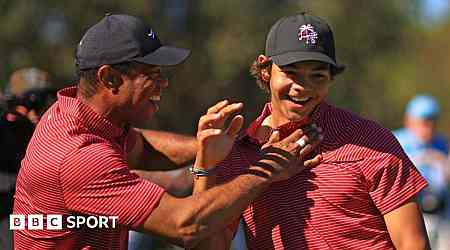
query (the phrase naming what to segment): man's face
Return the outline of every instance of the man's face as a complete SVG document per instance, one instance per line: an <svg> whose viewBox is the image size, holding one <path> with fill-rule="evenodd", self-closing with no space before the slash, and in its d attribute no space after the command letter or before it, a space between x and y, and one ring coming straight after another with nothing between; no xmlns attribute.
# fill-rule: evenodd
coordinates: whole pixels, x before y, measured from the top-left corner
<svg viewBox="0 0 450 250"><path fill-rule="evenodd" d="M407 117L406 120L406 127L412 131L416 135L418 139L424 143L428 143L432 140L434 133L436 125L436 121L432 119L424 119L411 117Z"/></svg>
<svg viewBox="0 0 450 250"><path fill-rule="evenodd" d="M161 75L161 67L137 63L133 63L134 66L129 75L122 75L122 79L124 83L121 87L121 89L125 94L123 95L125 99L123 107L125 112L124 115L126 120L135 126L144 126L155 112L158 110L162 89L168 87L168 80Z"/></svg>
<svg viewBox="0 0 450 250"><path fill-rule="evenodd" d="M326 97L331 81L330 67L328 64L314 61L307 61L291 64L283 67L279 67L275 64L272 65L271 72L270 85L271 101L273 109L272 114L272 126L279 126L290 121L298 121L310 115L318 104Z"/></svg>

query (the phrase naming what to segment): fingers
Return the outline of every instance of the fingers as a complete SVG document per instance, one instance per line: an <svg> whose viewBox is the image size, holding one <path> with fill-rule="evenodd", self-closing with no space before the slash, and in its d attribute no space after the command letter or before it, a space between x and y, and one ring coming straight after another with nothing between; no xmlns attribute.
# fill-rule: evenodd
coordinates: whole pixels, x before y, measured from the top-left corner
<svg viewBox="0 0 450 250"><path fill-rule="evenodd" d="M322 160L322 156L323 155L319 154L314 157L314 158L304 161L303 165L307 168L311 168L316 166L320 164Z"/></svg>
<svg viewBox="0 0 450 250"><path fill-rule="evenodd" d="M212 107L208 109L207 114L203 115L200 119L198 129L202 130L210 128L223 128L225 122L232 114L240 111L243 107L243 103L238 103L228 104L227 99L218 103ZM242 118L237 118L240 119Z"/></svg>
<svg viewBox="0 0 450 250"><path fill-rule="evenodd" d="M226 106L228 104L228 100L223 100L217 103L213 106L211 107L207 110L207 114L216 113Z"/></svg>
<svg viewBox="0 0 450 250"><path fill-rule="evenodd" d="M200 132L201 131L209 128L213 128L215 127L214 125L218 123L221 118L221 114L217 113L210 113L212 114L207 114L200 117L199 122L198 128Z"/></svg>
<svg viewBox="0 0 450 250"><path fill-rule="evenodd" d="M306 141L306 142L305 146L300 149L299 156L300 159L303 159L312 152L313 152L315 148L317 148L323 139L323 135L317 132L312 134L303 136L302 139Z"/></svg>
<svg viewBox="0 0 450 250"><path fill-rule="evenodd" d="M197 139L201 142L203 142L210 137L216 136L221 134L222 132L222 130L220 129L206 129L208 130L199 131L201 132L197 133Z"/></svg>
<svg viewBox="0 0 450 250"><path fill-rule="evenodd" d="M243 103L235 103L227 105L218 111L219 114L221 114L222 122L224 122L231 115L235 113L240 111L243 107Z"/></svg>
<svg viewBox="0 0 450 250"><path fill-rule="evenodd" d="M243 125L244 121L244 117L241 115L236 115L231 121L228 128L227 129L226 133L230 136L232 137L236 137L241 129Z"/></svg>
<svg viewBox="0 0 450 250"><path fill-rule="evenodd" d="M305 134L303 130L302 129L298 129L296 130L284 139L282 141L286 143L291 143L292 141L292 143L297 141Z"/></svg>
<svg viewBox="0 0 450 250"><path fill-rule="evenodd" d="M273 144L274 143L278 142L280 137L280 135L279 131L273 131L268 140L261 148L263 151L266 147L267 148Z"/></svg>

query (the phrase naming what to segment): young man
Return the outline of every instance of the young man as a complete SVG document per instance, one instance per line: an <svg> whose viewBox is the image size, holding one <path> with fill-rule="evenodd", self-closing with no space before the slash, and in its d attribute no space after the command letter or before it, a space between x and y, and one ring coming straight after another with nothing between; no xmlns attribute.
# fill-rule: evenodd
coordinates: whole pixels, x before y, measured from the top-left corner
<svg viewBox="0 0 450 250"><path fill-rule="evenodd" d="M307 161L298 158L300 146L295 142L304 134L300 131L281 141L273 140L265 145L265 156L251 167L251 171L226 184L187 198L177 198L164 191L161 187L130 172L130 169L161 170L173 169L188 162L197 154L199 159L192 172L196 175L208 175L208 170L199 170L221 155L214 154L205 160L210 150L227 152L242 125L242 116L234 116L228 126L224 126L224 122L243 107L241 103L230 104L225 100L210 108L207 114L200 120L198 142L190 138L170 134L137 130L132 127L140 127L157 111L162 90L168 86L168 81L161 73L161 67L182 63L188 56L189 50L162 45L154 29L147 26L139 19L128 15L108 15L89 29L79 43L76 55L76 62L80 79L76 87L67 88L58 92L57 100L42 117L29 144L17 181L14 208L14 214L28 217L33 214L43 215L43 229L28 228L14 231L15 249L76 249L127 249L128 229L145 231L163 236L178 244L190 247L209 235L226 226L227 222L239 216L245 207L273 181L285 179L299 172L306 166L314 166L320 161L317 157ZM70 216L95 217L117 217L92 227L84 224L76 228L69 220ZM62 216L62 229L48 229L49 218L49 214ZM227 142L210 147L207 143L219 140Z"/></svg>
<svg viewBox="0 0 450 250"><path fill-rule="evenodd" d="M270 99L259 116L239 137L227 158L217 166L216 176L202 179L203 187L194 191L200 193L216 183L227 183L246 171L250 165L261 158L260 146L268 140L272 131L278 131L282 139L298 128L308 129L308 124L319 127L323 134L323 140L313 152L322 156L321 163L288 179L274 183L248 206L242 216L245 222L248 249L425 249L429 248L421 212L414 198L427 184L404 153L392 134L386 129L374 122L328 104L325 99L335 76L343 71L343 67L336 63L333 34L327 23L321 18L303 13L282 18L273 25L267 37L265 55L258 56L251 69L252 74L256 77L258 85L269 93ZM227 249L234 228L230 226L224 231L201 243L197 249Z"/></svg>

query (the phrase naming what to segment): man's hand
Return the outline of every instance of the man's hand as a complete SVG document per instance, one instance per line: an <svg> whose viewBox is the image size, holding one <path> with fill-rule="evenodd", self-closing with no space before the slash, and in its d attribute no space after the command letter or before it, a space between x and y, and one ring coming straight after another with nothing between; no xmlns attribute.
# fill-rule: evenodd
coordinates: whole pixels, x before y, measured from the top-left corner
<svg viewBox="0 0 450 250"><path fill-rule="evenodd" d="M226 157L229 153L233 145L235 139L243 124L243 115L235 115L231 120L227 126L225 126L226 121L234 114L241 110L244 104L240 103L236 103L230 104L226 99L209 108L206 114L201 117L199 121L197 135L198 147L197 156L195 164L196 167L205 169L212 168Z"/></svg>
<svg viewBox="0 0 450 250"><path fill-rule="evenodd" d="M295 130L291 135L280 141L278 131L273 132L266 144L262 146L262 151L263 155L262 159L250 167L250 171L255 171L272 178L272 181L278 181L285 180L293 176L302 171L306 167L313 167L317 165L321 162L322 158L321 154L310 155L323 139L322 130L314 125L307 128Z"/></svg>

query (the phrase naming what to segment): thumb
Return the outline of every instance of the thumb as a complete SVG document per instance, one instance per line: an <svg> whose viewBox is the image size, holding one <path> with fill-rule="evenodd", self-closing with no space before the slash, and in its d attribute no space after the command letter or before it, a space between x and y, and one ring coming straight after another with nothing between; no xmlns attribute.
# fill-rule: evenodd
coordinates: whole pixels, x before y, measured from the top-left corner
<svg viewBox="0 0 450 250"><path fill-rule="evenodd" d="M274 131L270 136L267 143L272 144L279 141L280 139L280 135L279 131Z"/></svg>
<svg viewBox="0 0 450 250"><path fill-rule="evenodd" d="M263 145L263 149L268 147L274 143L278 142L280 139L280 135L279 131L274 131L270 136L267 142Z"/></svg>
<svg viewBox="0 0 450 250"><path fill-rule="evenodd" d="M233 137L237 136L237 135L242 127L243 126L244 118L242 115L238 115L234 117L230 123L230 124L227 130L227 134Z"/></svg>

